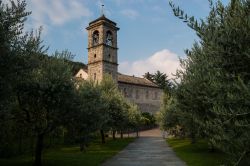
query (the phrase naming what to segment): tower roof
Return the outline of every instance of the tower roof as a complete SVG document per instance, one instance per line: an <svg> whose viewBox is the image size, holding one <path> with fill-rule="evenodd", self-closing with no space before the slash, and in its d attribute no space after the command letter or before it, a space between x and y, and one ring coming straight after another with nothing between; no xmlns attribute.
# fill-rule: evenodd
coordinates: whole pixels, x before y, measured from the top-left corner
<svg viewBox="0 0 250 166"><path fill-rule="evenodd" d="M93 21L89 23L89 25L93 24L99 21L106 21L114 25L115 27L116 25L116 23L105 17L104 13L102 16Z"/></svg>

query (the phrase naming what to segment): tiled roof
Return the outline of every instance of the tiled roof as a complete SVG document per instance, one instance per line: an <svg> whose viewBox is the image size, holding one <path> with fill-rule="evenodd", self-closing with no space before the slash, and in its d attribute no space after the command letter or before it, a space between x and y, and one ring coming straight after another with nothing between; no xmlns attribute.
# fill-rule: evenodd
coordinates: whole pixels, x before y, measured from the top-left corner
<svg viewBox="0 0 250 166"><path fill-rule="evenodd" d="M118 76L118 82L122 83L131 84L143 86L147 86L152 87L159 88L156 84L144 78L137 77L133 76L130 76L122 74L119 73Z"/></svg>
<svg viewBox="0 0 250 166"><path fill-rule="evenodd" d="M146 86L151 87L158 88L160 87L156 85L156 84L145 78L143 78L132 76L126 75L119 73L118 74L118 82L128 84L130 84L142 86ZM74 62L70 61L70 65L71 64L73 65L73 69L72 70L74 71L72 71L74 75L78 72L79 72L80 69L82 69L87 72L88 72L87 67L88 66L84 64L79 62Z"/></svg>

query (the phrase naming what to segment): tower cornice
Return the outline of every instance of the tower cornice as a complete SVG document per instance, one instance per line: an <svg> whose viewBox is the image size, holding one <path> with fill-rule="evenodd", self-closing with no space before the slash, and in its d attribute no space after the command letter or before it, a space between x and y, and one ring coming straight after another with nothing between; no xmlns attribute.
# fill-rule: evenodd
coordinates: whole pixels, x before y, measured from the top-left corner
<svg viewBox="0 0 250 166"><path fill-rule="evenodd" d="M110 48L118 50L119 48L108 45L104 43L99 44L95 45L91 47L86 48L89 49L87 50L101 46L109 47Z"/></svg>
<svg viewBox="0 0 250 166"><path fill-rule="evenodd" d="M100 61L97 61L93 62L87 64L90 65L91 65L104 62L107 63L108 63L118 66L120 64L112 62L105 60L98 60Z"/></svg>

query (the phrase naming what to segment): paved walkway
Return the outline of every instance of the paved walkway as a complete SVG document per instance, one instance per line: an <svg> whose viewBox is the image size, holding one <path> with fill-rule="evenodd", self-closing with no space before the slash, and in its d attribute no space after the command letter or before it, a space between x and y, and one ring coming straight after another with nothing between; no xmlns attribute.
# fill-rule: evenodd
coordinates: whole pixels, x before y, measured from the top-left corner
<svg viewBox="0 0 250 166"><path fill-rule="evenodd" d="M162 138L161 133L159 129L153 129L155 130L151 130L145 131L140 133L140 138L136 139L133 143L129 144L127 147L112 158L106 161L102 166L186 166L186 164L178 158L172 150L166 143L166 141Z"/></svg>

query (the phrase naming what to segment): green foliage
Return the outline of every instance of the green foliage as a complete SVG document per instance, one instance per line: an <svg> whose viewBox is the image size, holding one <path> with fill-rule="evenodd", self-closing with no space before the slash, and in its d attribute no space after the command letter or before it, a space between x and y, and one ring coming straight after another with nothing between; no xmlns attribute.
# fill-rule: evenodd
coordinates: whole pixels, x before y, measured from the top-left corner
<svg viewBox="0 0 250 166"><path fill-rule="evenodd" d="M110 75L105 75L104 79L102 81L99 85L102 93L102 99L104 100L105 106L105 112L107 116L106 121L101 128L102 130L111 131L113 132L113 134L117 131L121 132L121 136L122 138L122 133L127 129L133 129L138 130L142 120L141 119L141 114L137 106L127 101L118 89L117 85L114 81ZM113 137L115 136L114 134Z"/></svg>
<svg viewBox="0 0 250 166"><path fill-rule="evenodd" d="M169 95L165 94L164 93L163 99L164 101L161 107L160 111L157 115L157 120L159 124L161 129L164 130L168 131L169 134L174 136L177 137L183 137L188 136L194 139L192 140L195 141L195 134L197 131L197 127L193 121L194 121L192 116L189 114L185 112L179 110L177 106L178 103L174 96L170 97Z"/></svg>
<svg viewBox="0 0 250 166"><path fill-rule="evenodd" d="M92 135L96 135L96 130L117 130L122 131L128 128L137 128L140 120L140 114L137 108L129 103L121 94L118 90L117 85L111 78L105 77L103 82L99 85L90 81L80 82L73 79L72 73L83 64L78 63L75 67L71 61L74 56L69 51L55 52L51 57L46 54L47 49L43 44L41 37L41 28L38 30L24 33L23 29L26 18L31 12L26 12L26 1L12 1L8 4L0 1L0 85L0 157L10 157L16 155L33 152L35 160L34 165L41 166L42 162L42 153L45 148L52 145L54 141L58 142L54 144L67 143L80 143L81 150L86 150L89 140Z"/></svg>
<svg viewBox="0 0 250 166"><path fill-rule="evenodd" d="M157 120L161 129L164 130L168 131L168 133L175 136L179 136L180 135L179 132L181 124L180 117L183 117L179 115L180 113L179 111L175 110L176 108L175 101L173 101L173 98L168 97L167 94L164 94L164 98L168 98L167 99L163 104L161 108L159 113L157 115Z"/></svg>
<svg viewBox="0 0 250 166"><path fill-rule="evenodd" d="M166 74L159 71L158 71L154 74L150 74L149 72L145 73L144 78L145 78L153 82L158 85L161 89L163 89L165 93L171 94L172 92L173 87L173 83L171 83Z"/></svg>
<svg viewBox="0 0 250 166"><path fill-rule="evenodd" d="M229 154L233 165L240 165L248 158L250 150L250 118L249 113L250 71L250 49L249 45L250 41L250 30L249 13L250 5L249 1L241 0L232 0L228 6L224 6L220 1L214 4L212 0L210 0L210 14L206 19L199 22L193 17L188 17L179 7L175 7L171 1L170 4L173 9L175 15L187 23L188 26L195 30L201 41L194 44L192 49L186 51L187 59L181 60L181 65L183 69L177 72L177 76L181 81L173 95L175 103L174 110L178 112L179 118L187 119L187 123L181 127L187 127L193 137L197 135L207 138L211 147L216 147ZM167 103L169 106L165 111L169 109L164 115L166 119L174 113L170 108L174 105L171 103Z"/></svg>
<svg viewBox="0 0 250 166"><path fill-rule="evenodd" d="M107 75L106 75L100 85L100 88L102 92L102 96L106 104L106 111L108 115L109 119L106 124L109 129L114 130L123 130L127 124L128 120L128 110L129 106L128 106L127 102L123 96L119 91L117 85L114 81L111 76Z"/></svg>
<svg viewBox="0 0 250 166"><path fill-rule="evenodd" d="M15 49L20 45L19 41L21 40L24 26L24 22L26 21L27 17L30 13L25 11L26 9L26 2L24 1L18 1L16 4L14 1L10 1L11 5L0 2L0 46L1 58L3 57L10 56L11 53L15 52ZM7 63L2 63L2 65L6 64ZM0 60L4 60L6 59L2 59ZM8 58L6 62L9 60Z"/></svg>
<svg viewBox="0 0 250 166"><path fill-rule="evenodd" d="M142 127L151 128L151 127L155 127L156 125L156 119L154 115L150 113L146 112L142 112L141 114L142 118L142 125L143 123Z"/></svg>
<svg viewBox="0 0 250 166"><path fill-rule="evenodd" d="M85 81L80 86L78 90L79 92L79 102L80 109L79 109L81 113L79 114L78 115L83 123L79 124L80 128L88 133L95 131L101 127L105 122L107 118L107 116L104 111L105 107L105 103L103 101L101 97L101 92L99 88L95 86L96 85L92 82ZM82 125L84 125L81 127L80 126Z"/></svg>
<svg viewBox="0 0 250 166"><path fill-rule="evenodd" d="M23 22L25 21L26 17L29 13L25 11L26 2L22 2L16 4L12 3L11 5L7 5L3 3L0 3L0 60L0 110L1 128L1 138L2 138L8 135L8 126L11 125L11 122L7 122L11 117L9 110L11 106L11 101L13 98L12 88L10 85L11 80L15 78L12 65L16 62L12 55L16 54L15 49L16 44L21 37L20 33L23 28ZM1 139L1 144L5 141Z"/></svg>
<svg viewBox="0 0 250 166"><path fill-rule="evenodd" d="M76 92L76 96L70 101L74 103L73 110L71 110L70 118L68 119L67 124L63 125L66 127L66 134L67 142L75 143L77 142L81 144L82 148L86 148L85 147L90 140L90 135L95 132L99 129L106 123L107 119L108 118L106 113L105 112L105 105L104 101L101 96L101 92L99 87L94 84L94 82L89 81L85 81L77 84L78 88Z"/></svg>
<svg viewBox="0 0 250 166"><path fill-rule="evenodd" d="M134 129L138 129L142 122L142 115L137 105L133 104L129 104L128 115L128 127Z"/></svg>

